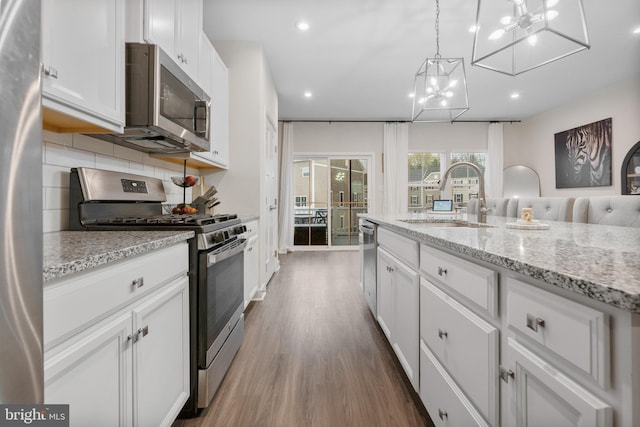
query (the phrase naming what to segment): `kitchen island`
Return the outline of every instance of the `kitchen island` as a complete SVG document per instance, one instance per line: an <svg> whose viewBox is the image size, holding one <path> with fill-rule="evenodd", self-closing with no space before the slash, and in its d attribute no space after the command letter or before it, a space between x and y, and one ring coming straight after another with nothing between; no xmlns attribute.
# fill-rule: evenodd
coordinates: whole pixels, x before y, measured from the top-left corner
<svg viewBox="0 0 640 427"><path fill-rule="evenodd" d="M640 292L640 229L622 227L546 221L550 229L540 230L507 228L516 219L490 216L481 224L474 215L458 219L436 216L421 218L402 216L366 215L366 219L378 225L377 272L377 321L436 425L579 425L612 426L640 425Z"/></svg>
<svg viewBox="0 0 640 427"><path fill-rule="evenodd" d="M63 231L44 235L43 343L44 349L44 403L70 404L71 425L137 425L170 426L190 395L189 254L194 231Z"/></svg>

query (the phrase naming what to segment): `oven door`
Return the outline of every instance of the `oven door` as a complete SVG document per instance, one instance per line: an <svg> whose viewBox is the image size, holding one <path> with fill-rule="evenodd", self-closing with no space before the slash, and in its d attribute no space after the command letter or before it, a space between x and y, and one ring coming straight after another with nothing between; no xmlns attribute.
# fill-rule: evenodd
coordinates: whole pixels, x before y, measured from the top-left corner
<svg viewBox="0 0 640 427"><path fill-rule="evenodd" d="M198 304L198 365L200 369L206 369L211 363L242 314L244 306L244 249L246 245L246 239L237 239L222 247L211 251L199 253Z"/></svg>

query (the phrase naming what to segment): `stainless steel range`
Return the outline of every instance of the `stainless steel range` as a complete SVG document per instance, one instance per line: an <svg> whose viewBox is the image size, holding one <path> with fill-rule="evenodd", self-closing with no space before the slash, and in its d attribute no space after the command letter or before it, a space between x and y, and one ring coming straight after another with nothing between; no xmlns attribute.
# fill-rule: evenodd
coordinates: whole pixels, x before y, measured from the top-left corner
<svg viewBox="0 0 640 427"><path fill-rule="evenodd" d="M70 175L70 202L69 229L77 230L193 230L196 236L190 243L190 301L191 395L182 412L182 416L196 416L199 409L207 407L212 399L241 344L244 328L243 310L244 252L246 241L241 235L247 231L236 214L208 215L186 215L164 214L162 204L167 199L161 179L132 174L86 168L73 168Z"/></svg>

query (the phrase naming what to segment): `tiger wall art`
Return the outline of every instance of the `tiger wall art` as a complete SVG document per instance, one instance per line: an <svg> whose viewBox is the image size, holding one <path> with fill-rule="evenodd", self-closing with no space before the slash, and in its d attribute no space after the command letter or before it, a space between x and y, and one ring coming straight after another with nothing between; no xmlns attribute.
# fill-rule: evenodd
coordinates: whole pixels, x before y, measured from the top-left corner
<svg viewBox="0 0 640 427"><path fill-rule="evenodd" d="M611 186L611 148L612 118L606 119L555 134L556 188L568 188L606 186Z"/></svg>

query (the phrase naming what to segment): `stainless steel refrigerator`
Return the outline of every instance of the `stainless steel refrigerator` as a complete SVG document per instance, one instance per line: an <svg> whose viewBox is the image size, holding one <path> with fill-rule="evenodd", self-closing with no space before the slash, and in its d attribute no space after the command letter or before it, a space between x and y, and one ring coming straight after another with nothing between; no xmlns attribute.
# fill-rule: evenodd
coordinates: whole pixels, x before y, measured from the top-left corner
<svg viewBox="0 0 640 427"><path fill-rule="evenodd" d="M42 126L41 115L40 34L41 0L0 0L0 176L0 305L0 404L24 403L43 403L42 302L42 198Z"/></svg>

